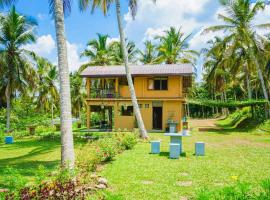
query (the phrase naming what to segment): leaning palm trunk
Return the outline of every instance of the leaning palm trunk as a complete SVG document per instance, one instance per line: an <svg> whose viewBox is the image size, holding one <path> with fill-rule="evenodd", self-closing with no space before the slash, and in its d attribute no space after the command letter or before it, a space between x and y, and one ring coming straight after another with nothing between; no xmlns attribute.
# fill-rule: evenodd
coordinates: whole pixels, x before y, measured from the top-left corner
<svg viewBox="0 0 270 200"><path fill-rule="evenodd" d="M8 82L5 92L7 106L6 109L6 133L9 133L10 131L10 122L11 106L11 100L10 96L11 96L10 88L10 84Z"/></svg>
<svg viewBox="0 0 270 200"><path fill-rule="evenodd" d="M247 64L244 64L244 71L246 80L246 84L248 92L248 99L252 99L252 92L250 84L249 72L248 69Z"/></svg>
<svg viewBox="0 0 270 200"><path fill-rule="evenodd" d="M63 4L63 0L55 0L55 8L54 12L55 18L55 24L57 41L58 57L58 62L60 82L60 94L61 130L61 163L64 168L74 169L74 163L75 159L74 152L73 138L72 131L72 123L71 106L70 87L69 72L67 58L67 52L65 36L64 23Z"/></svg>
<svg viewBox="0 0 270 200"><path fill-rule="evenodd" d="M133 83L132 78L128 64L128 59L125 41L124 31L123 30L121 14L120 5L120 1L118 0L116 0L116 11L117 15L118 25L120 36L122 50L123 52L124 60L126 75L129 87L131 97L134 110L136 118L140 131L141 137L146 139L148 137L144 124L141 114L138 104L137 100Z"/></svg>
<svg viewBox="0 0 270 200"><path fill-rule="evenodd" d="M258 74L261 84L265 100L267 101L266 108L266 117L268 118L270 116L269 101L268 93L266 87L263 75L258 62L256 58L254 56L253 58L255 62L255 65L258 72Z"/></svg>

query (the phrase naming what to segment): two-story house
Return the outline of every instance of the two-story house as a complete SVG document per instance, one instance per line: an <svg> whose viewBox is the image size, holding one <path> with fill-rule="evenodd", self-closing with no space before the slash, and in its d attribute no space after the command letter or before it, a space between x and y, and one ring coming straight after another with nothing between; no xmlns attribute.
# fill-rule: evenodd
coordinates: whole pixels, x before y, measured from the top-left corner
<svg viewBox="0 0 270 200"><path fill-rule="evenodd" d="M167 121L172 120L179 123L178 130L181 130L181 120L184 114L185 95L187 88L191 86L192 74L192 65L188 64L175 64L171 65L145 65L141 66L137 65L131 65L130 68L137 97L143 120L148 131L165 131L167 127ZM124 129L131 130L137 126L133 110L128 84L125 75L125 70L124 66L105 66L101 67L89 67L82 72L82 77L86 78L87 96L87 126L89 129L94 126L91 122L91 113L93 112L100 113L102 117L99 128L116 129Z"/></svg>

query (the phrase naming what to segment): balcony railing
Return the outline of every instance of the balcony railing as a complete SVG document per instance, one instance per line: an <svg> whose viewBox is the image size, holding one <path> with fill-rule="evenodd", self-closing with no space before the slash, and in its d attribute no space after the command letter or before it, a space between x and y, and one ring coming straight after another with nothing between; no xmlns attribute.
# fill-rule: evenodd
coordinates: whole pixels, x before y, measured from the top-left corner
<svg viewBox="0 0 270 200"><path fill-rule="evenodd" d="M90 98L117 98L119 97L119 93L116 93L114 89L101 89L103 88L95 89L91 88L90 93Z"/></svg>

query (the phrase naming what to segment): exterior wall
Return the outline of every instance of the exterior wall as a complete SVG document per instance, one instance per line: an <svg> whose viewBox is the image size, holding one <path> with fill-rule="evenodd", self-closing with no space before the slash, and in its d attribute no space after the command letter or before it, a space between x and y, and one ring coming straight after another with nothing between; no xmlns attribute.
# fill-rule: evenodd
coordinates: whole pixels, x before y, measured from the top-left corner
<svg viewBox="0 0 270 200"><path fill-rule="evenodd" d="M182 88L182 77L180 76L169 76L168 79L168 90L149 90L148 87L148 79L151 77L135 77L134 80L134 85L137 97L138 98L151 98L155 97L160 98L179 98L183 97ZM128 86L120 86L119 88L120 96L126 98L130 97Z"/></svg>
<svg viewBox="0 0 270 200"><path fill-rule="evenodd" d="M179 76L168 76L168 90L163 91L161 90L148 90L148 81L150 77L134 77L134 84L138 102L141 106L141 112L142 116L145 126L148 131L153 131L153 101L161 101L163 105L162 114L162 128L164 132L165 130L169 119L179 122L178 129L180 132L181 128L181 121L183 114L182 106L185 101L184 98L182 85L183 77ZM132 106L128 86L123 86L118 84L118 78L116 78L115 91L117 93L119 92L120 96L113 98L91 98L89 94L91 89L90 86L90 78L87 78L86 85L88 97L87 102L87 124L89 129L91 125L90 122L90 105L95 105L114 106L114 129L125 129L132 130L135 126L135 116L120 116L120 109L122 105L128 105ZM147 103L150 107L144 107Z"/></svg>
<svg viewBox="0 0 270 200"><path fill-rule="evenodd" d="M120 113L120 109L122 105L132 105L131 101L115 101L105 100L101 103L105 106L110 106L114 107L114 127L116 130L119 129L123 130L124 129L131 130L136 127L135 126L135 116L121 116ZM182 105L184 104L180 101L163 101L162 110L163 110L162 123L162 130L165 131L167 126L167 121L170 119L179 122L178 127L177 127L180 132L181 128L181 120L183 116ZM145 100L140 101L139 99L138 103L141 104L141 108L140 108L143 120L145 124L147 131L152 131L153 129L153 101L148 101L150 100L144 101ZM88 109L87 118L88 128L90 128L90 105L101 105L100 101L87 101ZM148 108L144 105L148 104L149 106Z"/></svg>

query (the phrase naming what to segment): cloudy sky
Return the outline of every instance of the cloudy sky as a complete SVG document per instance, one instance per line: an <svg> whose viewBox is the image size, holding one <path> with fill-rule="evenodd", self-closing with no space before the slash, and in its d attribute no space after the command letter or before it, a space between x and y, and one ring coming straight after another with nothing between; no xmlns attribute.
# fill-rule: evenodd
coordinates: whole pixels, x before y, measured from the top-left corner
<svg viewBox="0 0 270 200"><path fill-rule="evenodd" d="M214 37L215 34L211 33L206 35L201 35L201 31L206 27L222 23L217 20L217 13L223 12L219 4L219 0L158 0L156 5L152 3L152 0L139 0L138 11L135 21L131 17L128 8L127 0L121 0L123 17L124 19L126 36L131 40L135 42L137 46L141 48L144 41L149 39L153 39L154 36L162 34L164 30L171 26L182 27L182 31L187 34L192 33L192 37L189 42L192 49L199 50L207 46L207 41ZM115 7L111 7L108 16L104 17L99 10L92 14L90 12L82 13L79 10L75 0L73 0L73 7L72 14L66 20L66 29L69 65L71 70L76 70L85 60L80 58L80 53L86 46L87 41L96 37L96 33L109 34L112 39L119 38L115 12ZM20 0L16 7L19 12L37 18L39 25L37 31L38 38L36 44L31 44L26 47L31 49L55 63L57 62L54 22L49 14L48 4L48 0ZM268 6L265 11L257 15L256 23L265 23L270 21L270 9ZM197 67L200 74L202 61L199 61Z"/></svg>

